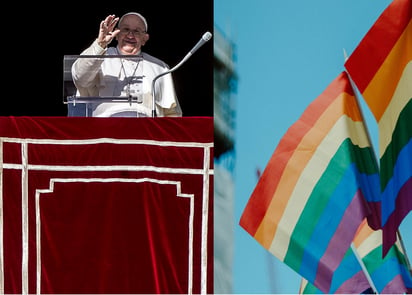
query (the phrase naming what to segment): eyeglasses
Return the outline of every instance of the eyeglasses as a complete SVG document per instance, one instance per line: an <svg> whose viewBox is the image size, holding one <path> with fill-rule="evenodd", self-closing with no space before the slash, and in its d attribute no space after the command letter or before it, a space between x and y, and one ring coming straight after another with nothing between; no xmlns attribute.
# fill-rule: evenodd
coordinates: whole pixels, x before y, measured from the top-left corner
<svg viewBox="0 0 412 295"><path fill-rule="evenodd" d="M131 30L127 28L121 28L120 31L120 33L125 35L129 35L129 33L132 33L134 37L139 37L141 35L146 33L146 31L135 30Z"/></svg>

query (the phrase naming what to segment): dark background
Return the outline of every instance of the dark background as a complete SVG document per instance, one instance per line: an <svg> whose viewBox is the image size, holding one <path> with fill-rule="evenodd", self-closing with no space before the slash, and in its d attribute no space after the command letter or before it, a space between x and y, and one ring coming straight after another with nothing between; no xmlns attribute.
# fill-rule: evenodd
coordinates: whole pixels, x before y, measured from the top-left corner
<svg viewBox="0 0 412 295"><path fill-rule="evenodd" d="M67 106L63 102L63 63L64 55L74 55L79 54L92 43L97 36L100 23L107 15L114 14L119 17L127 12L133 11L141 13L147 19L150 38L143 48L144 51L163 60L172 68L179 63L201 38L206 31L213 33L213 0L191 1L187 0L165 1L126 1L98 2L85 0L81 3L71 2L60 2L13 9L16 13L11 14L7 30L7 42L2 47L7 49L10 59L3 60L3 88L6 95L0 108L0 116L67 116ZM183 116L213 116L213 38L193 54L173 75L177 95L183 111ZM110 45L116 45L115 41Z"/></svg>

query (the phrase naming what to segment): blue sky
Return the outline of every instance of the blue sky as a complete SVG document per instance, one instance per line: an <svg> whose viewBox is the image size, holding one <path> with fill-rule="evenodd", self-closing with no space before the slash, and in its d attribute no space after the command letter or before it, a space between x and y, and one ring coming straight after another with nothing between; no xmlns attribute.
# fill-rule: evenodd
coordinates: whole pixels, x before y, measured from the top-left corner
<svg viewBox="0 0 412 295"><path fill-rule="evenodd" d="M291 1L269 0L214 0L214 14L215 24L227 34L236 44L236 61L239 80L236 102L236 131L235 212L234 274L233 275L234 293L298 293L301 278L287 266L268 253L238 225L239 219L256 184L256 168L264 169L277 144L286 131L300 116L304 110L344 69L344 50L350 55L379 16L391 1L387 0L319 0L309 1L303 0ZM412 214L409 214L402 224L400 230L410 258L412 255L412 237L410 229L412 225ZM376 124L364 104L363 109L375 148L377 148Z"/></svg>

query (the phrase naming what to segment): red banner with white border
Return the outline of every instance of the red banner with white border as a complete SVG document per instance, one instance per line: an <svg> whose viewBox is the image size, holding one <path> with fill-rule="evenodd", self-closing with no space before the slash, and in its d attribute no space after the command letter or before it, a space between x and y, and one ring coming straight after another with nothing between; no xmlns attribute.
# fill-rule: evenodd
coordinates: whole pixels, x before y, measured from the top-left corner
<svg viewBox="0 0 412 295"><path fill-rule="evenodd" d="M0 117L0 185L1 189L0 285L0 292L11 294L55 294L59 293L84 294L138 294L200 294L213 293L213 118L103 118L25 117Z"/></svg>

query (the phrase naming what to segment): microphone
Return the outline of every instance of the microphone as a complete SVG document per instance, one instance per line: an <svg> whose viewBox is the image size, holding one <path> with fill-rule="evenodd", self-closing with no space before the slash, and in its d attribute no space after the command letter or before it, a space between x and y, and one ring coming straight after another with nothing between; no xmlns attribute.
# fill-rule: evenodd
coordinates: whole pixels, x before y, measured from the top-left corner
<svg viewBox="0 0 412 295"><path fill-rule="evenodd" d="M211 39L212 35L210 32L205 32L202 37L198 42L188 54L189 55L191 55L196 51L208 41Z"/></svg>
<svg viewBox="0 0 412 295"><path fill-rule="evenodd" d="M171 69L160 74L155 77L152 82L152 117L156 117L155 100L155 83L159 78L176 70L177 69L185 62L202 46L208 41L212 38L212 34L210 32L206 32L198 42L188 53L178 64Z"/></svg>

